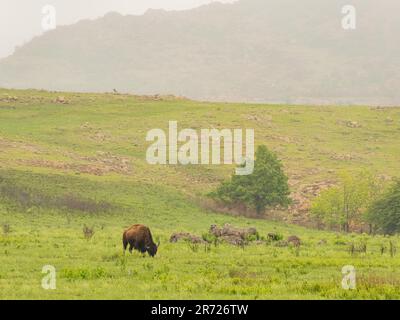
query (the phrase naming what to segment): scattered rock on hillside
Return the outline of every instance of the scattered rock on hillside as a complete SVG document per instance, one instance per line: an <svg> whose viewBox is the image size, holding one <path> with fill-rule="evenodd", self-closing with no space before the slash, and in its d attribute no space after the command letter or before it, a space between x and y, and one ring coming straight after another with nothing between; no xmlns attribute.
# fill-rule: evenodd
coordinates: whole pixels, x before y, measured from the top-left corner
<svg viewBox="0 0 400 320"><path fill-rule="evenodd" d="M359 128L362 126L356 121L349 121L346 123L347 127L352 128Z"/></svg>
<svg viewBox="0 0 400 320"><path fill-rule="evenodd" d="M243 229L237 228L234 227L229 224L225 224L222 228L220 228L216 225L211 225L210 229L210 233L217 237L227 237L232 236L244 239L247 237L251 235L256 235L258 231L254 228Z"/></svg>
<svg viewBox="0 0 400 320"><path fill-rule="evenodd" d="M66 104L69 103L65 98L64 96L59 96L53 101L56 103L62 104Z"/></svg>
<svg viewBox="0 0 400 320"><path fill-rule="evenodd" d="M199 237L195 235L189 234L191 233L179 232L181 233L176 233L172 234L169 241L172 243L176 243L181 240L193 243L204 243L205 241Z"/></svg>
<svg viewBox="0 0 400 320"><path fill-rule="evenodd" d="M99 176L109 173L125 174L126 175L131 173L132 169L128 158L118 156L105 152L100 152L95 156L82 156L72 153L66 153L64 154L75 161L73 163L60 161L40 159L18 160L19 163L26 164L36 167L41 167L67 171L70 170L75 171L78 173L89 174ZM80 162L84 161L87 163L77 163Z"/></svg>
<svg viewBox="0 0 400 320"><path fill-rule="evenodd" d="M134 96L137 100L142 101L180 101L189 100L189 99L183 96L169 95L162 95L156 94L154 95L138 95Z"/></svg>
<svg viewBox="0 0 400 320"><path fill-rule="evenodd" d="M335 182L330 180L326 180L318 182L312 184L301 187L299 187L298 191L292 193L290 197L292 200L292 204L289 208L289 213L292 215L286 221L302 225L306 225L310 221L309 216L309 212L311 207L311 203L312 199L318 196L322 191L334 186L335 186Z"/></svg>
<svg viewBox="0 0 400 320"><path fill-rule="evenodd" d="M335 182L328 180L318 182L304 187L298 192L293 193L291 196L293 203L290 209L293 212L298 212L302 213L308 211L310 206L310 199L319 195L322 191L331 187L335 185Z"/></svg>
<svg viewBox="0 0 400 320"><path fill-rule="evenodd" d="M19 141L8 140L4 138L0 137L0 150L3 151L10 148L10 149L14 149L26 151L30 153L36 154L40 154L47 151L43 148L35 145L29 144Z"/></svg>
<svg viewBox="0 0 400 320"><path fill-rule="evenodd" d="M223 241L224 241L232 245L239 246L243 246L245 243L244 239L243 239L240 237L235 236L231 235L233 236L226 236L222 237Z"/></svg>
<svg viewBox="0 0 400 320"><path fill-rule="evenodd" d="M90 122L87 122L83 123L80 127L80 129L92 129L92 128L89 123Z"/></svg>
<svg viewBox="0 0 400 320"><path fill-rule="evenodd" d="M260 120L259 119L256 115L249 115L247 118L247 120L256 121Z"/></svg>
<svg viewBox="0 0 400 320"><path fill-rule="evenodd" d="M330 158L332 159L330 160L345 161L359 160L360 158L359 156L352 154L333 154Z"/></svg>
<svg viewBox="0 0 400 320"><path fill-rule="evenodd" d="M3 102L9 103L10 102L14 102L18 101L18 97L17 96L13 96L6 94L4 96L0 98L0 101Z"/></svg>
<svg viewBox="0 0 400 320"><path fill-rule="evenodd" d="M293 245L297 247L299 247L301 245L301 241L300 238L294 235L293 236L289 236L287 240L288 243Z"/></svg>
<svg viewBox="0 0 400 320"><path fill-rule="evenodd" d="M387 117L385 120L386 124L390 124L394 122L394 121L391 117Z"/></svg>
<svg viewBox="0 0 400 320"><path fill-rule="evenodd" d="M256 114L249 114L251 115L247 115L247 120L260 122L267 123L271 122L272 120L272 116L267 114L265 115L260 114L254 115Z"/></svg>
<svg viewBox="0 0 400 320"><path fill-rule="evenodd" d="M302 191L303 194L314 196L318 196L321 192L322 191L331 187L335 185L336 184L332 181L330 180L326 180L324 181L316 182L316 183L306 186Z"/></svg>
<svg viewBox="0 0 400 320"><path fill-rule="evenodd" d="M359 122L350 120L345 121L341 120L339 120L338 119L337 124L347 126L345 127L352 128L361 128L362 126Z"/></svg>
<svg viewBox="0 0 400 320"><path fill-rule="evenodd" d="M229 224L226 224L221 228L216 225L211 225L209 232L211 234L225 242L229 243L233 245L240 245L240 246L244 245L247 240L249 236L257 236L257 230L254 228L243 229L234 227Z"/></svg>

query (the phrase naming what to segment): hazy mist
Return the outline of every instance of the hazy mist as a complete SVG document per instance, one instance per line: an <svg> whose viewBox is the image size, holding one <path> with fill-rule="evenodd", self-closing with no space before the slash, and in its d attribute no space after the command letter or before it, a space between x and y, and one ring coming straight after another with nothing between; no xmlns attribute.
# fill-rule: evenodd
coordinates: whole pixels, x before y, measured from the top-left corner
<svg viewBox="0 0 400 320"><path fill-rule="evenodd" d="M10 55L14 50L15 46L20 46L32 39L32 37L42 34L41 21L43 17L42 10L43 6L48 5L53 5L57 10L57 25L66 25L75 23L80 20L98 18L111 11L115 11L124 14L133 14L137 15L142 14L150 8L157 9L162 8L168 10L183 10L192 8L215 1L226 3L236 1L234 0L133 0L33 0L1 0L0 5L0 58Z"/></svg>
<svg viewBox="0 0 400 320"><path fill-rule="evenodd" d="M41 33L42 5L49 3L55 6L57 13L57 28L37 37L16 49L14 54L0 60L0 88L34 88L51 90L109 92L114 90L139 94L172 94L199 100L253 102L275 102L293 104L345 104L400 105L400 45L398 38L400 31L399 0L240 0L228 5L206 0L100 1L13 1L7 0L1 4L7 9L1 11L1 52L3 56L12 52L13 47ZM193 9L181 11L151 10L143 14L149 8L180 9Z"/></svg>

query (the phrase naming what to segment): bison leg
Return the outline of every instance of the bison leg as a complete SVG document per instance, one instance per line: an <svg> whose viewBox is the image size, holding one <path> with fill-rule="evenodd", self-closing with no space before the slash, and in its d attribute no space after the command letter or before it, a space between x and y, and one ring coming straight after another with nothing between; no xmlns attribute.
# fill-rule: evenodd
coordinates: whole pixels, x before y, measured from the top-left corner
<svg viewBox="0 0 400 320"><path fill-rule="evenodd" d="M129 241L129 251L131 254L134 247L134 242L133 241Z"/></svg>
<svg viewBox="0 0 400 320"><path fill-rule="evenodd" d="M123 238L123 250L125 255L125 252L127 248L128 243L125 238L124 240Z"/></svg>

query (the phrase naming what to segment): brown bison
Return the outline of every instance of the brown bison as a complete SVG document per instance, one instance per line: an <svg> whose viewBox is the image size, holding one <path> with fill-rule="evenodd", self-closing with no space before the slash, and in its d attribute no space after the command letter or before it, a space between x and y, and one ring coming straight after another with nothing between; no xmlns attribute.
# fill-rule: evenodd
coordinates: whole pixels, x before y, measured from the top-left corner
<svg viewBox="0 0 400 320"><path fill-rule="evenodd" d="M156 255L160 242L156 245L153 240L152 235L149 228L140 224L136 224L131 226L131 227L124 231L123 236L123 247L125 252L129 243L129 250L131 254L133 249L137 250L142 253L148 252L149 255L153 257Z"/></svg>

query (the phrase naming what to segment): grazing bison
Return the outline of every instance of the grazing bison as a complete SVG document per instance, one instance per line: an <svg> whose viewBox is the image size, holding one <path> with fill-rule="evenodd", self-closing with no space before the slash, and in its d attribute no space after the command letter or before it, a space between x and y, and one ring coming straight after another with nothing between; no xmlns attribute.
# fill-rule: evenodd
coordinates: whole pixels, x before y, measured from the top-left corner
<svg viewBox="0 0 400 320"><path fill-rule="evenodd" d="M156 255L158 247L160 243L156 245L153 240L152 235L149 228L140 224L136 224L124 231L123 236L123 247L125 252L129 243L129 250L132 254L133 249L137 250L142 253L148 252L149 255L153 257Z"/></svg>

